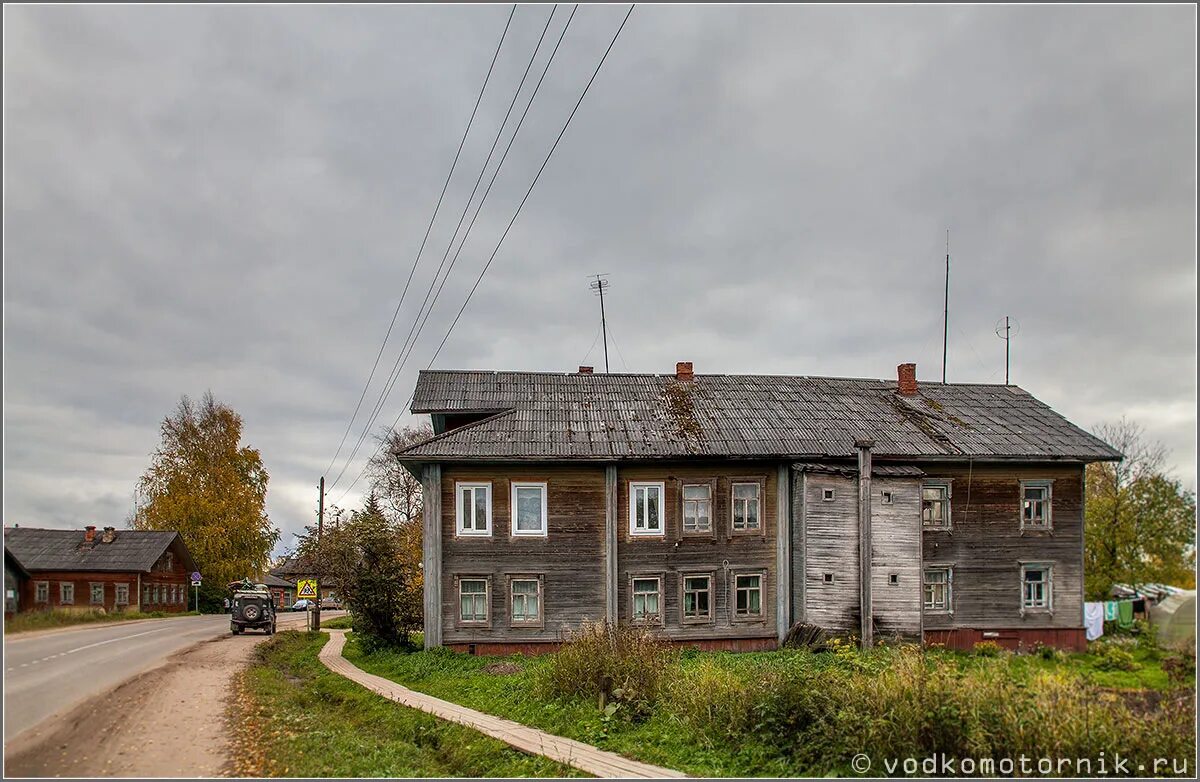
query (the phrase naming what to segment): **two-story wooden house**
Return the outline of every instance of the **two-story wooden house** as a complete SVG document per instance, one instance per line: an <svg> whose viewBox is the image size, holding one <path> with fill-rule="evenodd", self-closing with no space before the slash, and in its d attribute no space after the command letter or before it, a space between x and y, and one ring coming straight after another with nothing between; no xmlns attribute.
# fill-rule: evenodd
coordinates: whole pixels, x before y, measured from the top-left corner
<svg viewBox="0 0 1200 782"><path fill-rule="evenodd" d="M432 415L435 436L394 454L424 485L425 644L481 653L546 650L586 619L646 625L670 640L709 649L773 648L795 622L806 622L865 640L898 636L964 648L990 638L1009 648L1039 642L1067 648L1083 647L1083 483L1086 462L1118 459L1121 455L1016 386L917 382L915 364L900 364L896 381L810 377L695 375L687 361L673 375L515 372L427 371L420 374L411 411Z"/></svg>

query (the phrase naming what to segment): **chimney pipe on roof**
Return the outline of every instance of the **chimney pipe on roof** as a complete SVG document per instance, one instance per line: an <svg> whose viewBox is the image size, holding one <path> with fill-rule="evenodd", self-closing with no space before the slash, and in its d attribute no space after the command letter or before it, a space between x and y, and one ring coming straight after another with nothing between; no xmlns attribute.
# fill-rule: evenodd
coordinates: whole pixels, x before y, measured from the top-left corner
<svg viewBox="0 0 1200 782"><path fill-rule="evenodd" d="M676 379L680 381L689 381L693 380L693 363L689 361L690 362L677 362L676 369Z"/></svg>
<svg viewBox="0 0 1200 782"><path fill-rule="evenodd" d="M96 527L93 525L86 525L85 528L85 542L90 543L94 541Z"/></svg>
<svg viewBox="0 0 1200 782"><path fill-rule="evenodd" d="M915 396L918 392L918 386L916 376L916 363L905 363L898 365L898 393L907 396Z"/></svg>
<svg viewBox="0 0 1200 782"><path fill-rule="evenodd" d="M578 369L578 374L593 374L594 367L590 366L585 366L581 365Z"/></svg>
<svg viewBox="0 0 1200 782"><path fill-rule="evenodd" d="M109 526L103 527L103 534L100 541L107 544L112 543L115 538L115 527Z"/></svg>

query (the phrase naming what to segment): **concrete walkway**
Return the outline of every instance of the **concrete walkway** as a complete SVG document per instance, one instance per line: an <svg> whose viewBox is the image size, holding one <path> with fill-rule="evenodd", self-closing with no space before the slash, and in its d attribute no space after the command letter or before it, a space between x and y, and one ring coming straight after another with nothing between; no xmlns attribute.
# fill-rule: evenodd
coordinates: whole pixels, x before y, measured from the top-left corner
<svg viewBox="0 0 1200 782"><path fill-rule="evenodd" d="M684 778L680 772L635 761L584 743L546 733L519 723L483 713L409 689L388 679L367 673L350 663L341 654L345 641L345 631L330 630L330 641L320 651L319 657L326 667L380 695L401 704L471 728L527 753L544 756L599 777L610 778Z"/></svg>

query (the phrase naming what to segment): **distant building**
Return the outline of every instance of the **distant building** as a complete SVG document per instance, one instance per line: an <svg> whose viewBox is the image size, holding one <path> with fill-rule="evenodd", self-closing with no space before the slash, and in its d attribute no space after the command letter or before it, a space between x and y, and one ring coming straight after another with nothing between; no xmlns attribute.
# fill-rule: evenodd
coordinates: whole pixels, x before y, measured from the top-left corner
<svg viewBox="0 0 1200 782"><path fill-rule="evenodd" d="M266 584L272 596L273 601L278 609L288 609L295 601L296 583L272 572L264 577L262 583Z"/></svg>
<svg viewBox="0 0 1200 782"><path fill-rule="evenodd" d="M121 611L128 610L182 612L188 609L189 574L196 570L196 565L180 534L174 531L118 530L109 526L98 532L94 525L80 530L4 527L6 613L59 609Z"/></svg>

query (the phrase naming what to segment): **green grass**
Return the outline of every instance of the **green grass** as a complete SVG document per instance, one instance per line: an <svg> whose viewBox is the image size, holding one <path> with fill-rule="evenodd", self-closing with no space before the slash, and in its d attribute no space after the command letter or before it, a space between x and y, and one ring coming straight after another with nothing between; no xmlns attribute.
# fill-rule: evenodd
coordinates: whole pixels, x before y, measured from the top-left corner
<svg viewBox="0 0 1200 782"><path fill-rule="evenodd" d="M174 618L199 615L195 612L163 612L159 611L147 612L134 611L103 613L96 611L69 612L65 611L38 611L18 614L4 622L4 633L8 634L102 622L113 622L163 618Z"/></svg>
<svg viewBox="0 0 1200 782"><path fill-rule="evenodd" d="M235 773L240 776L331 777L543 777L580 776L578 772L544 758L526 755L475 731L399 705L327 670L317 657L328 635L287 631L259 646L253 663L241 676L231 718L241 727L235 732Z"/></svg>
<svg viewBox="0 0 1200 782"><path fill-rule="evenodd" d="M348 630L352 628L352 618L348 613L346 615L329 620L323 620L321 623L322 628L329 629L344 629Z"/></svg>
<svg viewBox="0 0 1200 782"><path fill-rule="evenodd" d="M1101 655L1091 653L1046 657L1005 654L995 658L932 650L915 661L897 649L882 649L865 655L846 648L834 653L787 651L751 653L683 652L667 678L681 684L641 716L605 715L594 698L546 696L543 676L554 657L477 657L445 651L365 653L351 636L343 654L360 668L429 694L641 760L701 776L781 776L845 774L852 750L845 743L896 733L910 738L879 739L876 746L918 752L922 741L965 741L960 724L970 723L995 751L1007 741L1016 746L1107 746L1108 750L1157 750L1129 733L1144 720L1162 720L1167 707L1150 698L1150 713L1137 714L1097 702L1085 728L1076 716L1063 719L1073 724L1044 726L1036 736L1016 726L1042 706L1015 705L984 717L952 710L996 701L1026 690L1042 693L1039 705L1079 691L1079 686L1165 693L1170 686L1158 651L1140 648L1134 652L1137 671L1101 670ZM951 699L963 687L971 692L944 713L939 704L913 702L911 686L923 668ZM748 727L735 737L721 734L728 711ZM1174 749L1192 740L1169 734L1160 745ZM1097 712L1121 714L1099 727ZM1077 709L1087 708L1086 698L1074 702ZM1159 736L1167 731L1145 729L1148 735ZM853 738L841 739L868 722ZM739 711L739 700L754 703ZM817 715L815 725L803 715Z"/></svg>

